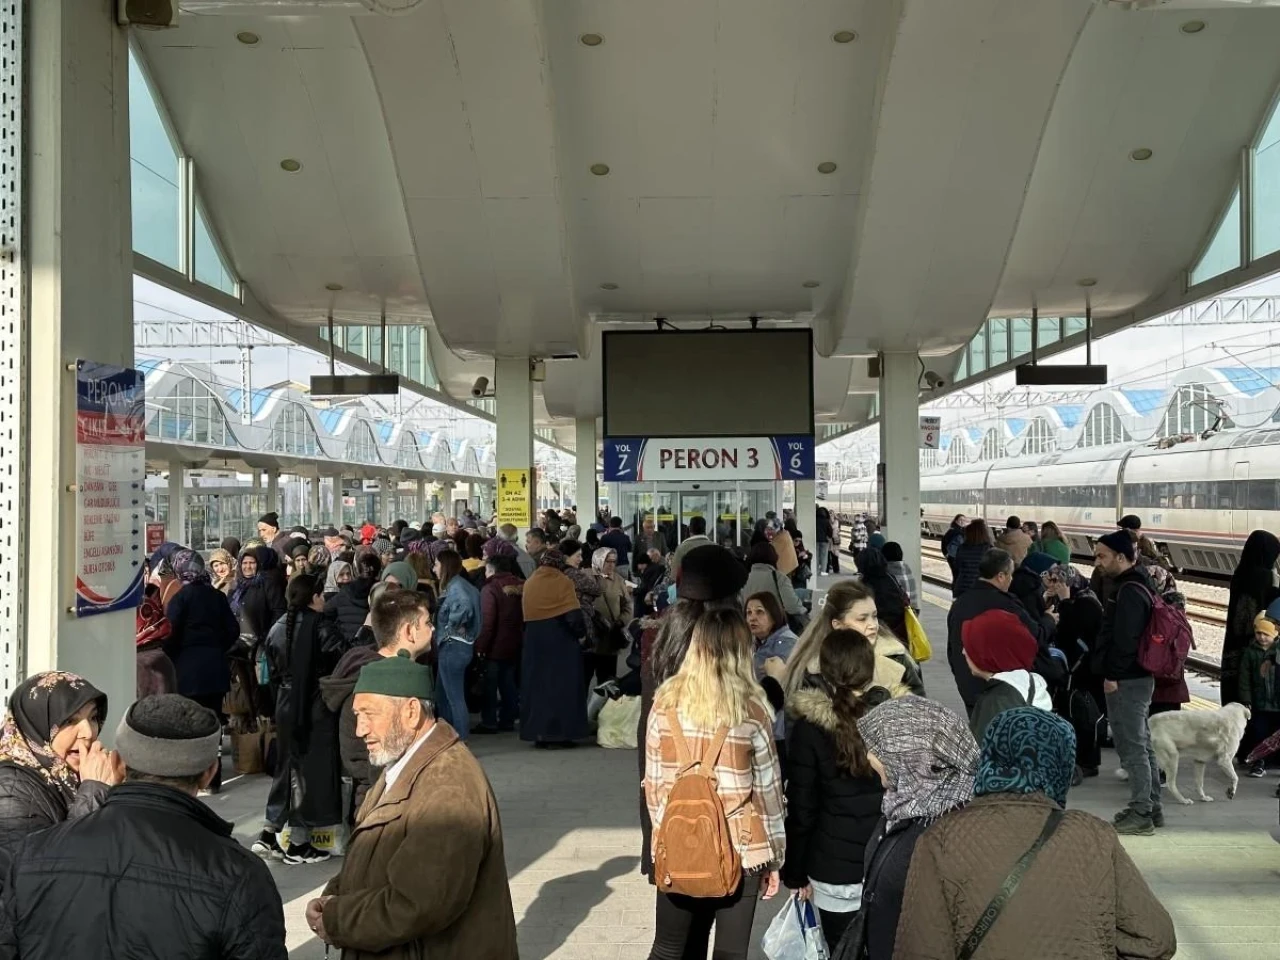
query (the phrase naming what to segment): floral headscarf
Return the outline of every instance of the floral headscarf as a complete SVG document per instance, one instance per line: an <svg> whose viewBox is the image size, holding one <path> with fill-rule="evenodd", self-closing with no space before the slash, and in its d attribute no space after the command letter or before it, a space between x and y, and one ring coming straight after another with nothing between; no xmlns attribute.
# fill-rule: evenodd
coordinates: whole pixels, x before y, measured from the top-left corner
<svg viewBox="0 0 1280 960"><path fill-rule="evenodd" d="M515 558L517 554L515 545L500 537L492 537L484 544L483 555L486 560L496 557L506 557Z"/></svg>
<svg viewBox="0 0 1280 960"><path fill-rule="evenodd" d="M1093 596L1089 581L1071 565L1058 563L1054 565L1046 572L1045 576L1066 584L1070 591L1071 599L1077 599L1087 596Z"/></svg>
<svg viewBox="0 0 1280 960"><path fill-rule="evenodd" d="M448 551L452 551L456 552L456 543L450 539L439 539L428 544L427 548L427 552L433 564L438 560L441 554Z"/></svg>
<svg viewBox="0 0 1280 960"><path fill-rule="evenodd" d="M968 725L942 704L920 697L909 695L877 706L856 722L868 752L874 754L884 767L887 784L882 804L882 811L889 825L917 818L929 823L972 799L978 759L978 747Z"/></svg>
<svg viewBox="0 0 1280 960"><path fill-rule="evenodd" d="M538 558L538 566L548 566L563 572L567 569L568 565L567 561L563 553L556 547L548 547Z"/></svg>
<svg viewBox="0 0 1280 960"><path fill-rule="evenodd" d="M228 573L224 576L215 576L213 582L216 587L223 589L234 582L236 575L236 559L229 551L219 548L212 551L210 555L209 566L211 571L215 563L222 562L228 566Z"/></svg>
<svg viewBox="0 0 1280 960"><path fill-rule="evenodd" d="M176 576L183 584L202 583L211 583L211 575L206 569L203 559L197 552L187 549L182 549L177 551L170 557L169 562Z"/></svg>
<svg viewBox="0 0 1280 960"><path fill-rule="evenodd" d="M52 742L59 730L87 704L96 702L98 724L104 724L107 712L107 696L78 675L60 670L35 674L18 686L10 697L9 708L0 731L0 761L35 770L48 785L59 792L69 804L74 798L80 781L77 773L52 750Z"/></svg>
<svg viewBox="0 0 1280 960"><path fill-rule="evenodd" d="M1018 707L1002 711L989 725L983 739L975 789L976 796L998 793L1026 794L1043 793L1064 807L1074 771L1077 739L1072 725L1055 714L1033 707Z"/></svg>

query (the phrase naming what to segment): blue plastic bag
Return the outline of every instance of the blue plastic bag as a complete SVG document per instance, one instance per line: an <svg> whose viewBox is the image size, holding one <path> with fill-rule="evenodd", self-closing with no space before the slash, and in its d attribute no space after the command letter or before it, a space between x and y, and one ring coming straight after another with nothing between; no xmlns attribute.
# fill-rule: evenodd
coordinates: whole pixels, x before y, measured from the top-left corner
<svg viewBox="0 0 1280 960"><path fill-rule="evenodd" d="M784 902L782 909L771 923L762 940L762 948L768 960L828 960L829 954L816 912L811 902L792 897Z"/></svg>

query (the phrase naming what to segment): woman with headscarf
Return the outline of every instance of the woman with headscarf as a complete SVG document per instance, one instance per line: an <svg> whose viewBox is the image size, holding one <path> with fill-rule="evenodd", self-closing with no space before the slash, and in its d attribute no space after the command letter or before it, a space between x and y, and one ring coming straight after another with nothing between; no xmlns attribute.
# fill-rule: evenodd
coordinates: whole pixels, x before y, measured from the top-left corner
<svg viewBox="0 0 1280 960"><path fill-rule="evenodd" d="M218 548L211 552L208 565L211 575L211 581L214 587L229 597L234 588L236 579L236 563L235 556L224 549Z"/></svg>
<svg viewBox="0 0 1280 960"><path fill-rule="evenodd" d="M867 957L871 960L894 960L899 919L902 913L902 898L916 845L929 826L972 799L979 751L967 724L944 705L913 695L878 705L856 722L870 765L877 772L884 787L881 818L863 854L865 866L860 910L835 954L838 959Z"/></svg>
<svg viewBox="0 0 1280 960"><path fill-rule="evenodd" d="M354 578L340 587L337 592L326 600L325 617L336 623L348 644L354 641L370 612L370 595L382 572L383 566L380 560L369 550L362 548L363 552L357 555L354 566Z"/></svg>
<svg viewBox="0 0 1280 960"><path fill-rule="evenodd" d="M23 837L38 830L81 817L102 807L109 788L123 780L123 764L114 752L103 750L97 738L107 715L107 697L81 677L68 672L54 671L34 675L14 688L0 733L0 852L8 856Z"/></svg>
<svg viewBox="0 0 1280 960"><path fill-rule="evenodd" d="M342 587L353 579L352 565L348 562L343 560L333 560L326 569L324 587L324 595L326 603L339 592Z"/></svg>
<svg viewBox="0 0 1280 960"><path fill-rule="evenodd" d="M165 652L164 644L170 636L171 625L159 600L159 589L152 584L146 584L143 597L135 613L135 655L136 659L135 696L139 699L149 696L176 693L178 686L177 677L173 662Z"/></svg>
<svg viewBox="0 0 1280 960"><path fill-rule="evenodd" d="M600 595L593 601L595 644L587 656L585 683L590 688L593 674L597 683L603 683L616 678L618 653L627 646L625 630L632 619L633 609L630 587L617 571L617 552L610 547L601 547L591 557L592 569L600 588Z"/></svg>
<svg viewBox="0 0 1280 960"><path fill-rule="evenodd" d="M1074 732L1064 719L1031 707L1003 711L991 724L983 740L973 802L941 820L917 842L906 884L894 958L906 960L955 956L958 944L980 942L980 957L1051 957L1062 960L1110 960L1117 957L1162 960L1174 956L1177 944L1172 919L1154 895L1108 823L1080 810L1063 811L1075 761ZM1017 891L997 900L1003 886L1014 885Z"/></svg>
<svg viewBox="0 0 1280 960"><path fill-rule="evenodd" d="M182 586L178 581L169 562L173 555L183 548L180 544L166 540L152 554L148 561L149 580L158 590L159 601L166 611L169 603Z"/></svg>
<svg viewBox="0 0 1280 960"><path fill-rule="evenodd" d="M588 735L588 729L582 676L583 668L582 642L587 637L587 624L573 582L561 571L565 560L557 548L548 548L541 556L539 566L524 584L521 600L525 625L522 655L520 739L544 749L573 746Z"/></svg>
<svg viewBox="0 0 1280 960"><path fill-rule="evenodd" d="M1103 619L1102 604L1087 580L1069 563L1059 563L1042 575L1046 603L1057 619L1055 646L1066 655L1069 674L1068 688L1059 695L1059 712L1070 720L1075 730L1077 742L1077 759L1081 777L1097 776L1101 760L1101 750L1098 740L1098 725L1106 706L1101 677L1091 670L1091 659Z"/></svg>
<svg viewBox="0 0 1280 960"><path fill-rule="evenodd" d="M230 596L231 609L238 621L240 638L232 668L237 675L243 689L250 692L255 715L270 716L273 708L269 698L269 687L258 683L264 644L271 627L286 610L284 572L277 552L264 544L244 548L240 556L236 584Z"/></svg>
<svg viewBox="0 0 1280 960"><path fill-rule="evenodd" d="M1280 592L1277 588L1277 561L1280 557L1280 540L1272 533L1256 529L1248 537L1242 550L1240 560L1231 577L1227 618L1221 663L1221 704L1239 701L1239 665L1242 654L1254 641L1254 620Z"/></svg>
<svg viewBox="0 0 1280 960"><path fill-rule="evenodd" d="M584 649L588 655L594 648L596 640L595 604L602 591L601 583L591 568L591 559L595 554L589 546L572 540L563 540L554 548L555 552L547 562L568 577L574 585L583 614L587 632L584 642ZM539 563L545 562L540 555ZM594 663L583 665L594 667Z"/></svg>
<svg viewBox="0 0 1280 960"><path fill-rule="evenodd" d="M171 633L164 646L177 674L178 692L222 717L224 700L231 687L231 673L228 656L240 635L239 623L226 596L214 586L199 554L183 548L169 560L182 587L169 604L168 611ZM219 792L221 785L221 764L208 788L212 793Z"/></svg>

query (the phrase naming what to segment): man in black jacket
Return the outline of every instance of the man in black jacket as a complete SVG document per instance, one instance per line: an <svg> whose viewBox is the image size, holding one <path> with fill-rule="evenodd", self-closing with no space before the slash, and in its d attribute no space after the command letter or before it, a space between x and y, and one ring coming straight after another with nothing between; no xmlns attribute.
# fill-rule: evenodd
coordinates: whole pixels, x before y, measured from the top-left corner
<svg viewBox="0 0 1280 960"><path fill-rule="evenodd" d="M117 746L126 766L126 781L112 790L100 810L28 837L18 848L4 881L0 912L0 959L65 960L94 957L163 957L169 960L287 960L282 901L266 866L231 837L233 825L222 820L195 797L215 774L221 734L218 716L182 696L164 695L142 699L132 707L117 730Z"/></svg>
<svg viewBox="0 0 1280 960"><path fill-rule="evenodd" d="M1128 532L1123 529L1099 538L1095 545L1096 568L1112 582L1092 662L1094 672L1103 678L1109 725L1122 768L1127 772L1131 795L1129 805L1114 818L1118 834L1151 836L1155 826L1163 826L1159 769L1152 745L1148 716L1154 689L1154 678L1138 662L1139 647L1152 613L1153 588L1147 575L1135 565L1136 547Z"/></svg>
<svg viewBox="0 0 1280 960"><path fill-rule="evenodd" d="M992 609L1007 611L1017 615L1037 641L1038 651L1033 669L1048 682L1051 688L1061 683L1065 676L1065 669L1061 661L1050 653L1053 632L1051 619L1045 618L1038 621L1033 619L1023 604L1009 594L1015 567L1013 557L1003 549L993 548L985 554L979 568L979 578L973 587L952 602L948 615L948 660L961 697L970 714L986 681L974 676L964 658L962 638L963 625L978 615Z"/></svg>

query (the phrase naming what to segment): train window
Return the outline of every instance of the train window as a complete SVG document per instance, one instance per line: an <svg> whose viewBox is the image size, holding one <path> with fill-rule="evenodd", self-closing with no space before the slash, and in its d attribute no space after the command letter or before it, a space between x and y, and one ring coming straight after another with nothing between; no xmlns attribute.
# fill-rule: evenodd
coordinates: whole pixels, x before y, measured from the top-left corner
<svg viewBox="0 0 1280 960"><path fill-rule="evenodd" d="M1248 505L1248 510L1273 511L1277 509L1277 481L1269 479L1255 479L1250 482Z"/></svg>

